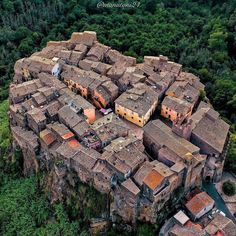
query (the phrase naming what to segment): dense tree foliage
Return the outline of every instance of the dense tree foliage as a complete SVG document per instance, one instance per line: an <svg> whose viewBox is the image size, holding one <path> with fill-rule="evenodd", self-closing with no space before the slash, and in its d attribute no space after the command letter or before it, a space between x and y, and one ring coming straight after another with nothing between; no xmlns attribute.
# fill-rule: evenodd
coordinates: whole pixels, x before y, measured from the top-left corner
<svg viewBox="0 0 236 236"><path fill-rule="evenodd" d="M1 188L0 195L0 234L5 236L18 235L26 236L39 235L77 235L79 228L78 222L73 221L71 222L68 217L67 213L66 213L62 204L57 204L50 206L47 200L44 195L40 193L38 188L34 177L29 178L22 178L8 182Z"/></svg>
<svg viewBox="0 0 236 236"><path fill-rule="evenodd" d="M7 88L12 77L13 65L16 59L26 56L43 47L48 40L56 40L67 39L73 31L96 30L100 41L117 49L128 55L137 56L141 62L143 55L154 55L163 54L175 61L182 63L185 69L198 74L206 84L207 94L216 108L228 119L235 124L236 120L236 73L235 69L236 51L236 1L190 1L186 0L172 1L163 0L159 1L140 1L140 5L132 8L97 8L98 0L87 1L83 0L66 1L62 0L37 0L31 1L13 0L5 0L0 3L1 18L0 22L2 26L0 32L0 48L1 52L0 59L0 78L1 89L0 96L3 100L8 96Z"/></svg>
<svg viewBox="0 0 236 236"><path fill-rule="evenodd" d="M231 181L227 181L223 183L222 189L225 194L229 196L233 196L236 192L236 188L235 184Z"/></svg>
<svg viewBox="0 0 236 236"><path fill-rule="evenodd" d="M1 0L0 5L0 99L0 148L1 152L0 161L0 235L71 235L79 233L87 235L87 222L89 217L93 216L94 205L90 200L83 211L82 206L75 198L65 209L62 205L49 206L44 194L37 190L35 178L21 178L21 153L17 152L9 155L10 137L6 112L8 107L8 102L4 101L8 96L8 87L13 75L13 66L16 60L29 55L45 46L47 41L68 39L73 31L93 30L97 31L99 41L129 55L137 57L138 61L142 61L144 55L155 55L162 54L177 62L183 64L184 69L200 76L201 80L205 83L207 95L214 106L228 122L232 124L231 132L235 132L236 120L236 12L236 0L207 1L201 0L140 0L140 4L129 8L113 8L97 7L99 0ZM236 172L236 142L234 133L226 164L227 169ZM152 235L152 230L144 224L137 229L138 235ZM81 189L78 191L84 196L84 190L89 197L96 195L93 191ZM112 230L107 235L125 235ZM102 195L97 201L104 202ZM77 208L72 208L73 204L78 204ZM103 1L111 3L115 1Z"/></svg>
<svg viewBox="0 0 236 236"><path fill-rule="evenodd" d="M231 138L230 147L228 151L226 160L225 164L225 168L230 171L232 171L235 175L236 173L236 159L235 161L236 157L236 135L235 133L231 135Z"/></svg>

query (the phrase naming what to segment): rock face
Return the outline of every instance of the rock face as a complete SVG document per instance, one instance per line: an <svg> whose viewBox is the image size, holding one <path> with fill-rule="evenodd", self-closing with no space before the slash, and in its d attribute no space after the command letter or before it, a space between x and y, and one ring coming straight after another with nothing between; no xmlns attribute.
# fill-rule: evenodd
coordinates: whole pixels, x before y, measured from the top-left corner
<svg viewBox="0 0 236 236"><path fill-rule="evenodd" d="M64 201L71 197L79 183L91 185L100 192L109 195L110 216L113 221L119 216L126 222L135 223L137 219L155 223L158 213L167 201L171 198L173 191L181 187L186 192L195 187L201 185L202 177L214 182L220 180L227 148L228 134L229 127L208 104L199 101L200 92L204 87L199 78L189 73L183 72L181 65L170 61L164 56L155 57L151 56L146 56L143 63L137 65L135 58L123 55L119 52L98 42L95 32L72 33L71 40L56 42L50 41L45 48L29 57L18 60L14 68L15 73L9 94L10 104L9 113L13 144L13 148L21 149L24 157L24 175L33 174L43 168L47 173L45 185L50 197L51 202ZM155 112L174 122L168 126L159 120L150 120ZM161 105L161 112L157 110L157 105Z"/></svg>

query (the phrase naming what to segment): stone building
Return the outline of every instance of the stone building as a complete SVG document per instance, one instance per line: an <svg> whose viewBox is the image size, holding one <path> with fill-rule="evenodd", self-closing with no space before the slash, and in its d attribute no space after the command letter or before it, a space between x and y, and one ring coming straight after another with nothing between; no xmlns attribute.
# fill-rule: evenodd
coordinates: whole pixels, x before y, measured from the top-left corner
<svg viewBox="0 0 236 236"><path fill-rule="evenodd" d="M212 209L215 203L213 199L205 192L201 192L197 194L185 204L186 209L188 210L190 214L193 219L194 220L198 219L204 215Z"/></svg>
<svg viewBox="0 0 236 236"><path fill-rule="evenodd" d="M182 179L181 181L186 191L195 186L201 185L201 175L199 175L203 170L204 164L206 160L206 156L200 154L200 149L188 141L172 132L171 128L170 128L159 120L153 120L147 124L144 128L144 144L151 155L156 159L168 166L179 175Z"/></svg>
<svg viewBox="0 0 236 236"><path fill-rule="evenodd" d="M142 127L147 123L151 116L155 111L157 107L158 103L158 95L151 89L146 85L140 83L135 85L135 87L125 92L115 100L115 112L123 118L128 120L133 123L141 127Z"/></svg>
<svg viewBox="0 0 236 236"><path fill-rule="evenodd" d="M192 113L192 108L190 104L189 103L185 101L174 97L166 96L163 101L162 104L161 111L161 115L166 118L169 119L174 122L175 121L179 118L192 116L191 115Z"/></svg>
<svg viewBox="0 0 236 236"><path fill-rule="evenodd" d="M133 137L127 138L120 137L112 141L111 144L106 147L105 146L104 152L102 155L103 159L105 160L108 165L109 169L116 173L117 178L121 181L123 181L129 177L130 177L133 172L138 169L141 165L147 158L148 157L144 154L142 148L140 151L140 141Z"/></svg>
<svg viewBox="0 0 236 236"><path fill-rule="evenodd" d="M207 156L207 160L206 165L204 171L204 177L208 180L215 182L220 181L222 175L225 158L228 147L229 133L229 125L219 117L219 113L214 110L210 108L201 108L195 113L190 117L192 124L191 142L200 148L201 152Z"/></svg>
<svg viewBox="0 0 236 236"><path fill-rule="evenodd" d="M114 113L110 113L110 114L96 120L91 126L92 129L94 130L101 141L101 147L103 148L109 144L111 143L111 141L120 137L126 137L128 136L130 132L130 128L115 114Z"/></svg>
<svg viewBox="0 0 236 236"><path fill-rule="evenodd" d="M75 186L82 183L89 184L99 191L109 196L108 205L112 221L119 215L125 222L134 223L138 220L155 223L159 213L177 188L183 188L185 193L197 186L201 186L202 178L215 182L220 180L228 145L229 126L220 118L218 113L208 104L201 102L196 110L200 94L204 87L199 78L190 73L182 71L182 65L172 62L166 56L144 56L144 63L137 63L135 58L123 55L120 52L98 42L95 31L74 32L69 40L57 42L50 40L45 48L29 57L18 60L14 67L15 74L9 92L9 115L14 150L22 149L23 157L24 175L30 175L41 169L46 170L46 184L51 202L68 200L75 190ZM199 233L199 230L186 229L184 223L182 228L176 225L171 232L173 236L179 233ZM109 108L115 112L104 116L96 108ZM172 122L150 119L159 117L159 108L161 108L161 115L172 120ZM232 233L229 225L220 227L221 232ZM212 226L207 232L219 233Z"/></svg>
<svg viewBox="0 0 236 236"><path fill-rule="evenodd" d="M137 186L132 180L131 178L128 178L118 187L115 190L113 194L114 194L114 202L112 205L112 211L121 216L123 217L126 222L135 223L139 213L138 208L139 208L139 204L140 190Z"/></svg>
<svg viewBox="0 0 236 236"><path fill-rule="evenodd" d="M169 96L173 97L178 98L187 102L190 104L191 104L192 109L197 104L200 94L200 90L196 88L187 81L175 81L169 88L166 92L166 95Z"/></svg>

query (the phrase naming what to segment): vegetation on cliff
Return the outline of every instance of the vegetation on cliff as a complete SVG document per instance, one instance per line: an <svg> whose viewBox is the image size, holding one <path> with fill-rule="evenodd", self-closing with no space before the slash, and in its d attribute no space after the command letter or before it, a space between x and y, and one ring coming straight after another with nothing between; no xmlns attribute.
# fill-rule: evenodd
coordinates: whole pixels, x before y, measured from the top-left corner
<svg viewBox="0 0 236 236"><path fill-rule="evenodd" d="M67 209L60 204L50 206L43 193L37 188L36 177L22 178L20 169L21 157L20 153L15 153L8 156L10 144L10 137L7 116L8 103L6 100L8 96L8 87L13 75L13 66L16 60L22 57L27 56L40 49L50 40L61 40L69 38L73 31L96 30L100 42L111 46L127 55L136 56L140 62L144 55L155 55L162 54L167 56L172 60L183 64L184 69L197 74L205 84L207 94L216 110L232 125L231 131L235 133L236 120L236 0L230 0L191 1L187 0L141 0L139 7L129 8L97 8L98 0L75 0L71 1L61 0L2 0L0 4L0 100L0 196L0 235L29 235L77 235L77 231L86 236L87 225L82 224L88 220L81 219L73 212L72 207ZM233 134L226 164L227 169L236 173L236 141L235 134ZM150 227L141 225L137 231L139 235L153 235ZM94 204L82 214L81 217L90 217ZM108 235L116 235L120 233L110 231Z"/></svg>

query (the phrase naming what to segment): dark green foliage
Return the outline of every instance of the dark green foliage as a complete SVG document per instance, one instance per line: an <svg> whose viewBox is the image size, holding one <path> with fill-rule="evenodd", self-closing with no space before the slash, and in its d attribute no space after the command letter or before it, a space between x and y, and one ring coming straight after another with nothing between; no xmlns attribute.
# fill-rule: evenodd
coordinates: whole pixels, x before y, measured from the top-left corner
<svg viewBox="0 0 236 236"><path fill-rule="evenodd" d="M225 169L229 171L232 171L235 175L236 173L236 159L235 161L236 155L236 134L232 134L231 136L230 145L229 151L228 151L226 160L225 165Z"/></svg>
<svg viewBox="0 0 236 236"><path fill-rule="evenodd" d="M229 196L233 196L236 192L236 187L234 183L230 181L227 181L223 183L222 189L225 194Z"/></svg>
<svg viewBox="0 0 236 236"><path fill-rule="evenodd" d="M13 63L20 57L27 56L45 46L47 40L60 40L69 38L73 31L96 30L100 41L117 49L128 55L136 56L140 62L144 55L156 55L161 54L166 55L172 60L182 63L185 69L199 75L204 83L207 83L207 94L216 109L220 111L222 115L227 117L232 123L236 122L235 114L236 110L235 100L236 74L235 70L236 62L236 34L235 30L236 16L236 1L189 1L185 0L171 1L164 0L160 1L142 1L133 8L97 8L98 0L91 1L77 0L70 1L60 0L50 0L18 1L5 0L0 3L1 16L0 21L2 27L0 31L0 82L1 86L0 93L0 99L4 99L8 96L7 89L13 73ZM117 2L111 0L103 2Z"/></svg>
<svg viewBox="0 0 236 236"><path fill-rule="evenodd" d="M137 231L137 236L153 236L155 235L155 231L153 226L151 225L146 224L142 224L138 226Z"/></svg>
<svg viewBox="0 0 236 236"><path fill-rule="evenodd" d="M88 224L89 220L92 218L100 217L102 213L107 214L107 200L108 196L100 193L91 186L85 185L81 183L79 183L73 194L71 198L67 203L67 210L70 214L70 218L75 219L77 219L82 223L86 222Z"/></svg>
<svg viewBox="0 0 236 236"><path fill-rule="evenodd" d="M8 106L8 101L3 101L5 102L0 103L0 155L2 158L6 157L8 148L9 148L10 144L10 140L9 127L7 114Z"/></svg>
<svg viewBox="0 0 236 236"><path fill-rule="evenodd" d="M144 55L155 55L162 54L177 62L183 64L184 69L200 76L202 82L206 84L207 95L215 108L233 125L231 131L235 131L236 119L236 0L211 0L207 1L169 0L156 1L152 0L141 0L139 6L130 9L106 8L97 8L98 0L1 0L0 5L0 99L0 152L0 235L88 235L88 221L90 217L96 217L106 206L106 196L97 193L94 189L80 185L77 194L67 203L65 208L60 204L50 206L43 193L38 191L35 178L21 178L21 151L19 150L9 156L10 137L7 116L8 102L4 101L8 96L8 87L13 75L13 66L16 60L29 55L45 46L47 41L68 39L73 31L93 30L97 31L99 41L116 49L127 55L137 57L138 63L142 61ZM236 138L233 134L230 148L226 162L226 169L236 173ZM159 215L157 227L169 216L175 205L168 203ZM137 226L137 235L155 235L152 227L144 224ZM129 234L112 228L106 235L124 235ZM201 99L205 100L205 93L201 91ZM179 199L170 199L175 204ZM105 2L118 2L110 0Z"/></svg>
<svg viewBox="0 0 236 236"><path fill-rule="evenodd" d="M0 190L0 235L6 236L17 235L27 236L38 235L66 235L70 236L73 235L77 235L78 229L79 231L78 223L74 221L70 221L66 212L62 204L57 204L51 207L45 196L39 193L36 183L35 178L31 177L32 178L21 178L16 180L12 180L5 184Z"/></svg>

